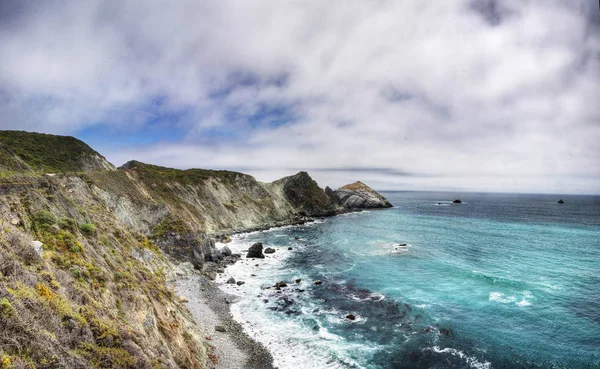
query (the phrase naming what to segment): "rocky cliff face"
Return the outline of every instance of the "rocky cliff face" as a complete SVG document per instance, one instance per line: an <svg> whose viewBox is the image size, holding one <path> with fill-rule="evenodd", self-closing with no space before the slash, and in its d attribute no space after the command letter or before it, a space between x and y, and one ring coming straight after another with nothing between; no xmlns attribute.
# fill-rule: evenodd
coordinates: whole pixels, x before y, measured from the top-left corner
<svg viewBox="0 0 600 369"><path fill-rule="evenodd" d="M171 258L192 263L196 269L202 270L221 257L211 237L234 232L298 223L309 217L334 215L355 208L386 206L387 201L366 186L324 191L305 171L270 183L257 182L252 176L235 172L194 169L178 170L132 161L117 170L100 155L79 140L67 137L0 131L0 236L0 327L0 363L7 359L18 367L27 361L48 366L81 368L94 367L137 368L166 367L204 368L208 357L207 344L185 307L167 286L165 274L172 268ZM28 356L24 357L20 348L27 347ZM59 173L50 177L41 173Z"/></svg>
<svg viewBox="0 0 600 369"><path fill-rule="evenodd" d="M348 209L388 208L392 206L390 202L384 197L362 182L360 181L344 186L333 192L342 206Z"/></svg>
<svg viewBox="0 0 600 369"><path fill-rule="evenodd" d="M4 178L0 182L0 328L0 362L10 368L45 367L68 368L204 368L208 357L207 344L203 338L203 332L195 324L185 306L167 285L165 274L172 266L151 236L130 227L112 212L104 193L83 175L29 176ZM201 235L195 234L193 239L202 244ZM159 220L155 215L150 222ZM120 212L128 212L125 206Z"/></svg>

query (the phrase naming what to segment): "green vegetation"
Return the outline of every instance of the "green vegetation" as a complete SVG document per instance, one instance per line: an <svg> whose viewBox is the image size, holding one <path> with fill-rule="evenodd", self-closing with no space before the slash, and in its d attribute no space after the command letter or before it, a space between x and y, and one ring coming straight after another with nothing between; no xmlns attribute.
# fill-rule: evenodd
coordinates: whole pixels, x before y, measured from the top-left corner
<svg viewBox="0 0 600 369"><path fill-rule="evenodd" d="M10 319L15 318L17 314L16 311L10 302L7 298L0 298L0 320Z"/></svg>
<svg viewBox="0 0 600 369"><path fill-rule="evenodd" d="M227 183L234 183L237 176L242 176L247 177L248 175L237 172L222 170L216 170L194 169L182 170L147 164L136 161L130 161L123 166L122 169L130 170L134 170L145 183L153 183L176 182L185 185L190 185L199 184L211 178L217 179Z"/></svg>
<svg viewBox="0 0 600 369"><path fill-rule="evenodd" d="M182 235L186 234L191 232L191 229L180 219L171 214L165 216L162 221L153 228L152 238L159 239L172 232Z"/></svg>
<svg viewBox="0 0 600 369"><path fill-rule="evenodd" d="M94 163L93 157L102 157L85 143L73 137L52 135L19 131L0 131L0 171L10 174L10 172L25 172L30 170L41 173L77 172L90 169L97 170L105 169L98 162Z"/></svg>
<svg viewBox="0 0 600 369"><path fill-rule="evenodd" d="M72 233L76 232L78 227L77 226L77 221L74 219L67 217L63 217L65 218L61 218L58 222L59 227L63 229Z"/></svg>
<svg viewBox="0 0 600 369"><path fill-rule="evenodd" d="M88 223L82 223L80 226L80 228L83 233L88 235L95 234L96 230L96 228L94 224Z"/></svg>
<svg viewBox="0 0 600 369"><path fill-rule="evenodd" d="M52 226L57 223L57 219L54 214L47 210L41 210L32 215L32 220L38 232L49 232Z"/></svg>

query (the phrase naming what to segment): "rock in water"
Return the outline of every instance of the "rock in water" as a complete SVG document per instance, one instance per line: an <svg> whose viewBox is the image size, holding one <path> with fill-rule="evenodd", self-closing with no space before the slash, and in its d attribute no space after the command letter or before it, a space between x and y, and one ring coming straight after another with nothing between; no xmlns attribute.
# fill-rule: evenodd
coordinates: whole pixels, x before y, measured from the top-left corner
<svg viewBox="0 0 600 369"><path fill-rule="evenodd" d="M220 332L226 332L226 328L220 325L216 325L218 326L215 326L215 331Z"/></svg>
<svg viewBox="0 0 600 369"><path fill-rule="evenodd" d="M391 203L384 197L365 184L359 181L342 187L334 192L340 203L344 207L350 209L381 208L387 208L392 207Z"/></svg>
<svg viewBox="0 0 600 369"><path fill-rule="evenodd" d="M350 320L355 320L356 318L356 316L352 314L349 314L345 317Z"/></svg>
<svg viewBox="0 0 600 369"><path fill-rule="evenodd" d="M249 258L264 258L263 250L263 246L262 243L258 242L254 244L248 249L248 251L246 257Z"/></svg>
<svg viewBox="0 0 600 369"><path fill-rule="evenodd" d="M264 251L265 254L268 254L275 253L276 250L272 248L266 248Z"/></svg>
<svg viewBox="0 0 600 369"><path fill-rule="evenodd" d="M278 288L282 288L287 287L287 283L283 281L279 281L281 282L277 282L274 286L274 287L280 289Z"/></svg>
<svg viewBox="0 0 600 369"><path fill-rule="evenodd" d="M463 202L459 199L455 199L454 201L453 199L453 203L457 204L461 204Z"/></svg>
<svg viewBox="0 0 600 369"><path fill-rule="evenodd" d="M561 198L558 202L560 204L564 204L564 202Z"/></svg>
<svg viewBox="0 0 600 369"><path fill-rule="evenodd" d="M316 285L321 285L322 283L322 281L320 280L318 280L313 283Z"/></svg>
<svg viewBox="0 0 600 369"><path fill-rule="evenodd" d="M243 281L238 281L235 283L239 286L240 286L244 284L246 283Z"/></svg>
<svg viewBox="0 0 600 369"><path fill-rule="evenodd" d="M226 283L229 284L235 284L236 282L234 278L232 277L230 277L227 281Z"/></svg>

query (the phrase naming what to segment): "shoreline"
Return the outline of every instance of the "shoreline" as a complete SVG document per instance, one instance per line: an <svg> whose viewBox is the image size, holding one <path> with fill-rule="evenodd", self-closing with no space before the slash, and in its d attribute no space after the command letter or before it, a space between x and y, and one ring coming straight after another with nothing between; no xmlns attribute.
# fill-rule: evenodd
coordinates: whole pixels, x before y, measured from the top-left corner
<svg viewBox="0 0 600 369"><path fill-rule="evenodd" d="M239 297L233 294L228 293L219 286L224 283L228 268L244 260L245 254L239 257L231 256L219 261L206 264L202 271L197 270L189 263L184 262L174 265L169 283L178 295L187 299L187 306L198 326L210 340L208 340L214 347L215 362L208 361L208 368L223 369L277 369L273 355L265 345L256 338L251 337L242 324L235 319L231 311L232 304L239 301ZM250 234L275 230L290 227L297 227L324 222L328 217L316 217L288 223L278 223L228 233L214 234L210 236L218 239L223 236L231 236L242 237ZM364 210L341 213L330 217L342 216L363 211ZM217 250L229 244L217 241ZM221 326L225 328L225 332L216 331L215 326Z"/></svg>
<svg viewBox="0 0 600 369"><path fill-rule="evenodd" d="M179 296L187 299L186 305L198 326L202 331L204 338L215 348L211 352L215 359L207 362L207 368L230 369L274 369L272 356L265 346L250 337L233 317L231 313L230 304L235 302L236 297L221 290L216 283L203 274L193 269L191 265L182 262L174 268L184 271L184 275L178 275L172 278L169 282ZM220 331L222 327L225 331Z"/></svg>

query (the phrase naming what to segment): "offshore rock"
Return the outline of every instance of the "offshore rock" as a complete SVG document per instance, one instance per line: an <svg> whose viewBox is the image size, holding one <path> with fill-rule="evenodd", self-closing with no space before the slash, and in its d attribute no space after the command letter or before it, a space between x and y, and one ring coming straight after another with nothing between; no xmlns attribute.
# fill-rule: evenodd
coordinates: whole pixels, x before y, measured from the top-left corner
<svg viewBox="0 0 600 369"><path fill-rule="evenodd" d="M334 192L334 193L338 200L345 208L350 209L388 208L392 207L391 203L384 197L362 182L360 181L344 186Z"/></svg>
<svg viewBox="0 0 600 369"><path fill-rule="evenodd" d="M248 249L248 251L246 257L249 258L263 258L265 257L263 253L263 247L262 243L258 242L254 244Z"/></svg>

